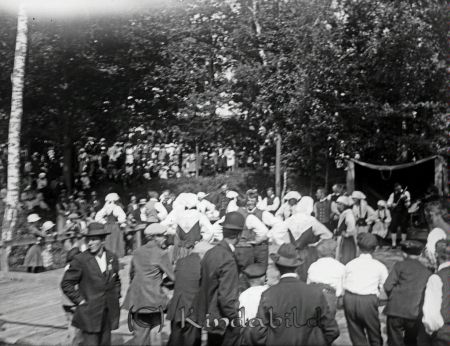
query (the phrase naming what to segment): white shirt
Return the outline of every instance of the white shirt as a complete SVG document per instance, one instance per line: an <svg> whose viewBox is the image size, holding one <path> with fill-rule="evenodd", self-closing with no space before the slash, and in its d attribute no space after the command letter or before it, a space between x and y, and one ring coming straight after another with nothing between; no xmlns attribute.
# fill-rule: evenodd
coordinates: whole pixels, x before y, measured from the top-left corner
<svg viewBox="0 0 450 346"><path fill-rule="evenodd" d="M208 213L206 212L211 212L215 210L216 209L214 204L205 199L200 200L197 205L197 210L204 214Z"/></svg>
<svg viewBox="0 0 450 346"><path fill-rule="evenodd" d="M372 255L368 254L362 254L348 263L345 267L345 274L343 287L345 290L358 295L369 295L374 294L378 296L383 288L384 283L388 276L388 271L385 265L380 262L380 261L373 259Z"/></svg>
<svg viewBox="0 0 450 346"><path fill-rule="evenodd" d="M271 212L274 212L279 208L280 204L280 200L279 198L275 196L273 200L273 204L269 205L268 204L268 199L267 197L262 200L257 206L259 209Z"/></svg>
<svg viewBox="0 0 450 346"><path fill-rule="evenodd" d="M126 215L122 208L120 206L112 204L105 204L105 206L98 212L97 213L95 217L95 221L99 222L106 223L106 217L111 214L113 214L117 219L117 223L122 223L126 222Z"/></svg>
<svg viewBox="0 0 450 346"><path fill-rule="evenodd" d="M391 193L387 202L387 206L389 207L393 207L395 200L394 202L394 193ZM409 192L407 191L405 191L403 192L406 197L405 202L404 202L407 207L409 206L411 197ZM398 201L398 200L396 201L397 203Z"/></svg>
<svg viewBox="0 0 450 346"><path fill-rule="evenodd" d="M241 319L245 317L245 322L252 319L256 317L262 293L270 286L265 285L259 286L250 287L239 295L240 310L244 309L243 310L243 315L241 315Z"/></svg>
<svg viewBox="0 0 450 346"><path fill-rule="evenodd" d="M426 256L433 265L436 265L436 261L435 250L436 244L439 240L446 239L447 237L446 232L440 228L435 228L428 234L427 241L425 248L425 254Z"/></svg>
<svg viewBox="0 0 450 346"><path fill-rule="evenodd" d="M298 278L298 274L296 273L287 273L282 275L281 274L280 279L285 278Z"/></svg>
<svg viewBox="0 0 450 346"><path fill-rule="evenodd" d="M176 233L176 227L179 226L184 232L189 232L192 227L198 222L201 229L202 238L207 241L212 240L214 235L214 230L212 225L206 216L195 209L188 210L173 210L161 224L170 227L169 233Z"/></svg>
<svg viewBox="0 0 450 346"><path fill-rule="evenodd" d="M441 314L442 296L442 288L443 284L441 279L438 275L434 274L429 277L426 287L424 299L423 310L423 316L422 321L424 325L426 331L429 335L439 330L444 324L443 318ZM449 261L442 264L438 267L438 271L445 268L450 266L450 261Z"/></svg>
<svg viewBox="0 0 450 346"><path fill-rule="evenodd" d="M352 210L350 209L346 209L340 214L338 224L338 229L343 222L345 222L346 226L346 233L342 236L347 236L356 235L356 221Z"/></svg>
<svg viewBox="0 0 450 346"><path fill-rule="evenodd" d="M332 233L322 224L314 217L306 214L299 213L292 216L285 221L275 224L272 229L268 232L268 236L275 244L280 245L284 243L289 243L290 241L288 230L290 230L294 239L298 239L303 233L310 228L312 228L313 234L320 237L320 239L328 239L332 238Z"/></svg>
<svg viewBox="0 0 450 346"><path fill-rule="evenodd" d="M337 297L342 295L343 291L343 282L345 274L345 266L341 263L333 258L327 257L319 258L316 262L312 263L308 270L307 283L320 283L329 285L335 289Z"/></svg>
<svg viewBox="0 0 450 346"><path fill-rule="evenodd" d="M164 205L155 198L150 198L149 202L151 201L155 202L154 204L154 208L156 209L159 220L164 220L168 215L167 209L166 209Z"/></svg>
<svg viewBox="0 0 450 346"><path fill-rule="evenodd" d="M105 272L107 268L106 253L104 250L103 253L101 257L97 256L95 256L95 258L97 262L102 273L104 273Z"/></svg>

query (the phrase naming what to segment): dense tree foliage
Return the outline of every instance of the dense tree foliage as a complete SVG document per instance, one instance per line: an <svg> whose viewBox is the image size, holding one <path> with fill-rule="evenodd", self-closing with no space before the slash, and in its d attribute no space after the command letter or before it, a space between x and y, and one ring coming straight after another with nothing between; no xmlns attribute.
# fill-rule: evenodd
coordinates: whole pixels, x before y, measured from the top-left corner
<svg viewBox="0 0 450 346"><path fill-rule="evenodd" d="M446 111L447 5L446 1L430 0L187 0L166 2L161 8L115 16L54 19L36 18L30 23L25 98L23 142L31 145L37 140L47 139L67 147L81 136L92 135L114 138L133 126L165 127L175 123L197 140L210 140L220 134L224 139L236 134L236 126L248 136L270 137L278 132L282 134L284 163L308 176L318 176L320 182L328 167L348 155L372 162L396 162L417 159L446 150ZM6 119L10 104L10 77L14 49L15 19L12 14L2 14L0 32L0 114Z"/></svg>

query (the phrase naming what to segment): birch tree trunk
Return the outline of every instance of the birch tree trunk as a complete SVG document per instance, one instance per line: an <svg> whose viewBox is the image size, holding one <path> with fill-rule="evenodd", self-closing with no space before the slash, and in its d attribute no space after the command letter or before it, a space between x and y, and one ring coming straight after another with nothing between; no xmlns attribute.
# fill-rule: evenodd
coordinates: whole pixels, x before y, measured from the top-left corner
<svg viewBox="0 0 450 346"><path fill-rule="evenodd" d="M20 142L21 124L23 109L23 94L25 67L27 47L27 17L24 4L22 3L19 8L13 73L11 78L12 84L12 101L10 118L9 123L8 150L7 183L7 191L5 213L2 226L1 235L1 271L8 271L8 258L11 248L10 246L5 246L4 241L9 241L12 237L12 232L16 224L19 205L20 175Z"/></svg>
<svg viewBox="0 0 450 346"><path fill-rule="evenodd" d="M267 58L263 45L261 41L261 26L258 18L259 6L259 0L252 0L251 4L252 5L247 8L249 9L252 16L253 23L255 31L255 35L257 39L258 45L258 52L263 66L267 66Z"/></svg>

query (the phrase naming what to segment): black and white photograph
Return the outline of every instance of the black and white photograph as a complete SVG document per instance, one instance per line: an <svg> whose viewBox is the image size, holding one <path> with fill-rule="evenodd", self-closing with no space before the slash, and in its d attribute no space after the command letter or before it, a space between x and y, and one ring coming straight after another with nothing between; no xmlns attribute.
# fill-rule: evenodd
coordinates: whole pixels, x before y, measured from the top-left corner
<svg viewBox="0 0 450 346"><path fill-rule="evenodd" d="M441 0L0 0L0 346L450 346L450 64L450 4Z"/></svg>

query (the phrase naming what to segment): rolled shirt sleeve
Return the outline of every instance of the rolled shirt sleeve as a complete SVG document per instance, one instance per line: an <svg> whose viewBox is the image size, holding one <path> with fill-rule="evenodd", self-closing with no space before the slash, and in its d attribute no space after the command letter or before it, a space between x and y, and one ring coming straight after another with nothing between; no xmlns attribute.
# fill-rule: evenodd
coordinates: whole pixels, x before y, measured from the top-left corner
<svg viewBox="0 0 450 346"><path fill-rule="evenodd" d="M256 216L252 215L248 215L246 219L246 227L251 230L255 232L256 236L256 240L255 238L256 243L259 243L264 241L268 239L268 229L265 224L256 217Z"/></svg>

